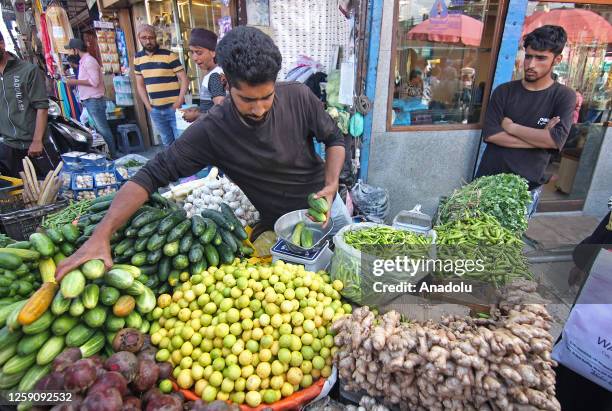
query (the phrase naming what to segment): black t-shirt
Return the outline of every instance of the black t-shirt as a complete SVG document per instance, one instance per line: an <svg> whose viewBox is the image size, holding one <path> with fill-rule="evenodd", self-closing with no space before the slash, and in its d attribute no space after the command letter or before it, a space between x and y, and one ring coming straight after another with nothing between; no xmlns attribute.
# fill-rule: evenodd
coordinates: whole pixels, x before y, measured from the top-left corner
<svg viewBox="0 0 612 411"><path fill-rule="evenodd" d="M559 151L563 148L571 127L575 108L576 95L573 90L556 82L545 90L535 91L526 90L523 86L521 80L501 84L494 92L486 112L483 130L483 139L504 131L501 125L503 118L507 117L517 124L533 128L544 128L550 118L560 116L560 122L549 132ZM544 173L553 150L543 149L509 148L499 146L493 143L488 143L476 176L492 175L503 173L513 173L521 176L529 180L530 190L546 182Z"/></svg>
<svg viewBox="0 0 612 411"><path fill-rule="evenodd" d="M314 152L313 137L327 146L344 146L344 139L336 124L324 109L323 105L309 89L299 82L276 83L273 105L262 124L248 125L237 111L229 97L220 105L216 105L187 128L179 139L149 162L135 175L132 180L150 192L180 178L192 175L207 165L217 166L240 187L261 214L263 222L270 225L279 217L290 211L307 207L307 194L323 189L325 173L323 160Z"/></svg>

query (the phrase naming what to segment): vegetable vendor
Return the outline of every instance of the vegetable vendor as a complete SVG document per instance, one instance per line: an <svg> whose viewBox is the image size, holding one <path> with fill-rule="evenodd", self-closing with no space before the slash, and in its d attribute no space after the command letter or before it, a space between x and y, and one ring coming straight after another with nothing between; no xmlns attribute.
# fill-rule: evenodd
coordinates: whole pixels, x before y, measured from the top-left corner
<svg viewBox="0 0 612 411"><path fill-rule="evenodd" d="M240 187L261 214L263 226L270 228L279 217L290 211L307 208L307 194L313 192L326 199L331 206L327 217L333 221L335 232L351 221L344 204L338 195L339 177L345 158L344 139L336 124L326 112L322 104L304 84L292 82L275 83L282 59L279 50L270 37L254 27L240 26L227 33L217 46L216 56L229 84L229 97L220 105L212 107L207 115L197 119L177 141L146 164L117 194L109 210L88 241L74 254L59 264L56 276L59 280L70 270L91 259L102 259L108 267L112 265L109 239L148 199L150 194L168 183L193 174L208 165L217 166ZM315 137L326 145L326 162L315 154L313 143Z"/></svg>
<svg viewBox="0 0 612 411"><path fill-rule="evenodd" d="M542 187L547 181L545 171L552 153L556 150L562 150L567 139L572 122L575 108L576 95L573 90L555 81L552 76L554 67L561 62L567 36L563 27L547 25L539 28L524 37L525 56L523 65L524 71L524 79L509 82L501 85L494 91L485 116L483 131L484 141L488 143L475 177L505 173L516 173L528 180L533 202L529 208L529 216L535 212Z"/></svg>

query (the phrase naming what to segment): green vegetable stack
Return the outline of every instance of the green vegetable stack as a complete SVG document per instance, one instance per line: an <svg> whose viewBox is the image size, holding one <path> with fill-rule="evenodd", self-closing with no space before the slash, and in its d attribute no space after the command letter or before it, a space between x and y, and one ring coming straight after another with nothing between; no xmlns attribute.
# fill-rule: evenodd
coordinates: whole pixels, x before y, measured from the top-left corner
<svg viewBox="0 0 612 411"><path fill-rule="evenodd" d="M477 217L483 214L487 214L497 219L502 226L512 232L517 236L521 236L527 228L527 207L531 201L527 181L521 177L513 174L501 174L497 175L481 177L454 192L449 198L440 205L439 220L441 224L470 217Z"/></svg>
<svg viewBox="0 0 612 411"><path fill-rule="evenodd" d="M136 267L125 265L117 265L107 272L101 260L92 260L66 275L59 286L53 282L46 282L27 300L19 301L0 308L0 389L24 391L32 390L37 381L50 372L52 361L67 347L78 347L83 357L89 357L105 349L107 354L112 354L112 342L117 332L124 327L136 328L145 333L149 330L152 311L157 303L153 291L139 282L140 270Z"/></svg>
<svg viewBox="0 0 612 411"><path fill-rule="evenodd" d="M4 248L0 248L0 306L6 305L28 297L44 283L54 279L56 264L67 256L73 253L75 249L75 244L80 235L77 227L71 224L67 224L57 228L50 228L44 233L33 233L27 241L12 242Z"/></svg>
<svg viewBox="0 0 612 411"><path fill-rule="evenodd" d="M311 193L308 197L308 204L309 206L308 213L315 221L320 222L325 222L327 219L327 214L329 210L329 204L325 198L321 198L315 199L315 194Z"/></svg>
<svg viewBox="0 0 612 411"><path fill-rule="evenodd" d="M86 214L92 204L93 200L85 199L77 202L71 201L69 206L57 212L44 217L41 226L48 229L51 228L57 229L66 224L70 224L81 216ZM105 201L105 199L112 198L114 194L101 197L95 200L98 202Z"/></svg>
<svg viewBox="0 0 612 411"><path fill-rule="evenodd" d="M200 273L208 267L232 262L237 255L248 256L254 251L241 243L247 238L247 234L229 206L225 204L221 204L221 213L214 210L206 210L200 214L187 219L186 212L173 203L154 192L147 204L139 209L127 224L116 232L111 239L112 254L114 262L122 264L127 263L140 268L141 276L139 280L158 294L170 291L178 282L183 273L192 274ZM78 225L84 229L83 239L89 238L96 226L103 218L112 201L112 194L106 198L102 197L95 200L90 207L89 212L80 219Z"/></svg>

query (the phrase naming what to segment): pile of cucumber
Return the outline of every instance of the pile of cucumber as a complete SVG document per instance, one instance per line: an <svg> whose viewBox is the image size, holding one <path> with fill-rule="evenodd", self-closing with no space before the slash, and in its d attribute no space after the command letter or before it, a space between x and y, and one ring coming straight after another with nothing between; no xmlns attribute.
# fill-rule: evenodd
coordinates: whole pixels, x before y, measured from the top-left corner
<svg viewBox="0 0 612 411"><path fill-rule="evenodd" d="M43 233L33 233L27 241L12 242L4 248L0 248L0 307L16 302L28 297L38 289L43 282L50 281L54 278L56 264L67 256L73 253L76 247L76 242L80 235L76 226L68 224L56 229L49 229Z"/></svg>
<svg viewBox="0 0 612 411"><path fill-rule="evenodd" d="M124 327L131 327L147 333L150 325L151 313L157 303L154 293L137 280L140 274L139 268L125 265L115 266L107 272L101 260L92 260L66 275L59 286L48 282L41 289L27 300L20 301L0 308L0 390L31 391L37 382L51 371L52 362L65 348L79 347L83 357L89 357L104 350L105 355L112 355L112 342L117 332ZM23 309L27 315L35 315L36 320L26 325L22 324Z"/></svg>
<svg viewBox="0 0 612 411"><path fill-rule="evenodd" d="M166 293L181 280L181 273L198 274L210 267L231 263L237 256L251 256L253 249L242 244L248 235L228 204L221 204L221 212L209 209L188 219L185 211L155 192L147 204L140 208L126 225L117 231L111 239L111 246L113 261L120 264L130 264L140 268L141 276L140 281L158 294ZM106 212L112 200L112 195L96 199L90 207L89 212L80 219L77 225L83 229L83 238L88 238Z"/></svg>

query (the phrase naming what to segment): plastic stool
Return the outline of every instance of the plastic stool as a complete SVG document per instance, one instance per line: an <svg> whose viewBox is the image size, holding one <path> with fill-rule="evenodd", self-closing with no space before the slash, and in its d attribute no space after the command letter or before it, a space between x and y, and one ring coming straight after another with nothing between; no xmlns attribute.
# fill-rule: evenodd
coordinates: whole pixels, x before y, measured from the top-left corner
<svg viewBox="0 0 612 411"><path fill-rule="evenodd" d="M123 153L128 154L130 153L144 151L144 145L142 136L139 127L135 124L124 124L117 126L117 131L120 135L119 144L119 148ZM130 140L130 133L134 136L136 141L132 144ZM134 138L132 138L133 143Z"/></svg>

